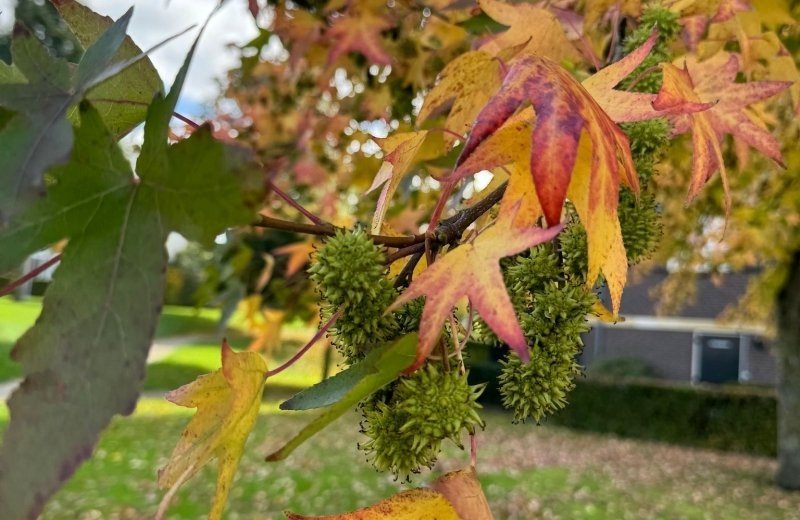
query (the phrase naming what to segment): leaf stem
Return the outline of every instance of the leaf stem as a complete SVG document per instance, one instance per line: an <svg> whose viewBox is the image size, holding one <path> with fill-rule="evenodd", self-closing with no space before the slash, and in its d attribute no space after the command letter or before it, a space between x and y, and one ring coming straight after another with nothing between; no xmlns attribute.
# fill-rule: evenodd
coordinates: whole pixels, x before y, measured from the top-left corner
<svg viewBox="0 0 800 520"><path fill-rule="evenodd" d="M322 327L318 330L316 334L287 361L273 370L270 370L265 373L265 379L276 375L290 367L296 362L320 339L321 339L328 330L338 319L342 314L344 309L341 306Z"/></svg>
<svg viewBox="0 0 800 520"><path fill-rule="evenodd" d="M62 254L59 253L48 260L44 263L29 272L18 279L12 282L0 289L0 297L4 296L12 292L25 283L34 278L61 260Z"/></svg>
<svg viewBox="0 0 800 520"><path fill-rule="evenodd" d="M315 215L304 207L298 202L293 199L290 195L282 190L273 182L271 178L267 178L266 182L269 189L315 224L319 225L327 223L322 219Z"/></svg>

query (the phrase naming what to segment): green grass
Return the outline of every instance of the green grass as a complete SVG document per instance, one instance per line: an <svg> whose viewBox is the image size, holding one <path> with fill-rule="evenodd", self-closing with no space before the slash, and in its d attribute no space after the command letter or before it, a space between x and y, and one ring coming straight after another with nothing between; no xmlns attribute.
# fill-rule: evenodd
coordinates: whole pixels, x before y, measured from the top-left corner
<svg viewBox="0 0 800 520"><path fill-rule="evenodd" d="M29 327L33 325L41 310L41 299L35 298L20 302L14 300L10 297L2 297L0 301L0 382L20 376L21 371L19 365L10 359L9 354L15 342ZM191 334L204 334L211 335L216 332L219 315L219 311L215 309L200 309L172 306L165 306L156 331L156 337L161 338Z"/></svg>
<svg viewBox="0 0 800 520"><path fill-rule="evenodd" d="M489 410L487 430L480 435L479 473L497 520L546 518L587 520L646 519L800 519L800 494L783 493L769 486L769 463L762 459L750 459L632 441L622 441L550 427L511 426L506 415ZM374 471L355 446L359 440L357 415L350 414L313 438L283 463L265 463L263 457L299 429L314 414L278 412L274 403L266 403L249 441L229 501L226 519L279 519L286 508L307 514L332 514L367 505L410 486ZM98 518L152 518L163 492L156 487L155 472L165 461L192 412L156 399L145 398L131 418L115 420L104 435L94 455L48 505L42 519L59 520ZM215 487L214 463L210 465L179 492L167 517L171 519L204 519ZM467 454L448 446L439 465L452 470L467 463ZM426 472L415 478L411 485L419 485L439 474Z"/></svg>
<svg viewBox="0 0 800 520"><path fill-rule="evenodd" d="M148 366L144 390L167 390L176 388L192 381L200 375L219 369L221 362L219 344L202 343L187 345L176 350L165 358ZM320 381L322 372L324 349L321 345L317 345L302 358L288 369L269 380L269 386L297 389L308 387ZM273 353L269 368L275 368L294 354L301 345L298 341L284 341ZM248 339L234 336L228 340L234 348L244 348L248 343Z"/></svg>

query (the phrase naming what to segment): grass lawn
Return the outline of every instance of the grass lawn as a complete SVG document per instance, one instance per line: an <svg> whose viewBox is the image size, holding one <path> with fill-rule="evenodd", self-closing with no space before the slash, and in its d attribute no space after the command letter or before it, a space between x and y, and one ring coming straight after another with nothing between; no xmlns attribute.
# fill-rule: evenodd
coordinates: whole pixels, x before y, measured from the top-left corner
<svg viewBox="0 0 800 520"><path fill-rule="evenodd" d="M800 519L800 493L789 494L771 487L769 479L775 463L767 459L697 450L577 433L552 427L512 426L506 414L489 410L487 430L480 435L479 473L497 519L557 518L562 519ZM278 519L285 508L304 513L330 514L363 506L408 486L374 471L355 446L359 439L357 415L347 416L311 440L283 463L265 463L262 457L297 430L312 415L278 412L274 403L266 403L246 450L227 510L226 519ZM42 519L138 519L151 518L163 493L155 485L155 472L165 461L192 412L153 398L144 398L132 418L115 420L103 437L93 459L81 467L75 476L47 507ZM214 490L214 471L211 466L187 484L174 501L168 519L203 519ZM414 480L416 486L437 474L466 464L467 455L454 448L447 449L435 474L425 473ZM4 419L0 411L0 429Z"/></svg>
<svg viewBox="0 0 800 520"><path fill-rule="evenodd" d="M220 343L199 343L182 346L160 361L148 365L144 387L145 391L173 389L192 381L200 375L216 370L221 366ZM270 380L270 386L299 389L311 386L321 380L324 354L324 346L318 343L296 363ZM297 351L304 344L296 340L285 340L271 355L270 368L275 368ZM247 338L233 336L228 342L235 348L245 348L249 342ZM314 332L310 332L306 335L311 336ZM336 369L332 366L331 373Z"/></svg>
<svg viewBox="0 0 800 520"><path fill-rule="evenodd" d="M0 382L20 376L20 366L9 358L9 354L15 342L35 321L41 311L41 300L37 298L19 302L8 296L0 299ZM161 338L191 334L212 334L216 331L219 311L215 309L199 309L171 306L165 306L155 336Z"/></svg>

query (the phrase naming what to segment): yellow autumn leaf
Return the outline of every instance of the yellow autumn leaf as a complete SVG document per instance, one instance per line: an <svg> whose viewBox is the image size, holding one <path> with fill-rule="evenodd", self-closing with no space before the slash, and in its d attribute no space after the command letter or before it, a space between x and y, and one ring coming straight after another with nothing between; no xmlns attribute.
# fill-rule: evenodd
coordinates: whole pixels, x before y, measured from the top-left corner
<svg viewBox="0 0 800 520"><path fill-rule="evenodd" d="M290 512L285 513L287 519L292 520L417 520L425 519L448 520L461 520L453 507L441 493L435 491L423 489L415 489L408 491L402 492L368 507L339 515L315 516L305 516Z"/></svg>
<svg viewBox="0 0 800 520"><path fill-rule="evenodd" d="M161 488L170 488L169 496L181 485L197 473L202 467L213 459L218 459L218 473L216 489L209 515L210 520L220 520L246 440L253 428L258 413L267 370L266 363L260 354L252 352L235 353L224 340L221 351L222 363L221 368L167 394L166 398L177 405L198 409L182 434L167 464L159 470L158 483ZM163 514L168 498L162 504L159 514Z"/></svg>
<svg viewBox="0 0 800 520"><path fill-rule="evenodd" d="M509 3L499 0L479 0L478 4L485 13L496 22L509 27L505 32L500 33L482 45L479 49L493 56L497 56L506 49L519 47L521 52L549 58L556 62L568 61L575 63L581 61L581 56L567 37L565 30L554 14L545 9L526 2L516 3Z"/></svg>
<svg viewBox="0 0 800 520"><path fill-rule="evenodd" d="M459 56L446 65L439 75L439 81L427 95L417 117L417 125L421 125L429 118L445 108L450 107L444 126L451 133L462 136L470 127L476 116L502 83L500 62L484 51L470 51ZM445 143L449 146L458 138L447 132L444 136Z"/></svg>
<svg viewBox="0 0 800 520"><path fill-rule="evenodd" d="M442 134L438 132L431 133L427 130L416 131L397 133L383 139L378 139L378 143L385 154L384 161L367 193L368 193L383 185L377 204L371 228L372 232L377 234L381 233L383 222L391 200L402 179L416 163L439 156L443 148Z"/></svg>

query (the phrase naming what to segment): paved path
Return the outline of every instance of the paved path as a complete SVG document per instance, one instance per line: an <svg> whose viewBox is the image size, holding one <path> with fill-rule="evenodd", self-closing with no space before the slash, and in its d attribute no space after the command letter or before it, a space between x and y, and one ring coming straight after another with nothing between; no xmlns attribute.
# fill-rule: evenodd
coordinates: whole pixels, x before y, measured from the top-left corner
<svg viewBox="0 0 800 520"><path fill-rule="evenodd" d="M148 364L155 363L162 360L174 351L179 348L186 345L206 342L213 343L219 341L214 335L185 335L159 339L152 344L149 352L147 362ZM0 402L5 402L23 379L18 378L16 379L0 382Z"/></svg>

